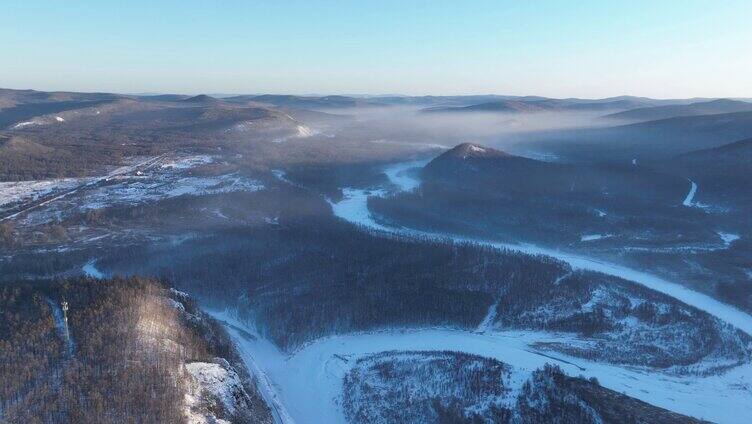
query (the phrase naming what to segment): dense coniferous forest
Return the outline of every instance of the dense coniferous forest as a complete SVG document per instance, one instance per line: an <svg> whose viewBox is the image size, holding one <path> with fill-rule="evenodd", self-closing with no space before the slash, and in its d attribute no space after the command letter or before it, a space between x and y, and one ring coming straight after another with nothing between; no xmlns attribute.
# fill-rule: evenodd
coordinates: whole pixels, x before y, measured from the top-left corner
<svg viewBox="0 0 752 424"><path fill-rule="evenodd" d="M324 335L342 332L367 330L388 326L427 326L438 325L472 328L482 320L499 289L510 280L528 281L538 279L550 282L567 271L564 265L552 260L518 255L500 255L496 250L425 240L421 241L376 237L333 219L322 219L306 224L228 232L184 243L180 249L171 248L170 258L162 251L133 249L101 263L115 272L146 272L164 277L201 297L221 304L241 298L239 314L260 326L260 330L281 346L292 347Z"/></svg>
<svg viewBox="0 0 752 424"><path fill-rule="evenodd" d="M546 364L543 368L533 372L531 377L523 386L516 406L524 418L522 422L529 424L548 423L568 424L581 423L668 424L701 423L705 421L681 415L646 403L603 387L595 380L567 376L555 365Z"/></svg>

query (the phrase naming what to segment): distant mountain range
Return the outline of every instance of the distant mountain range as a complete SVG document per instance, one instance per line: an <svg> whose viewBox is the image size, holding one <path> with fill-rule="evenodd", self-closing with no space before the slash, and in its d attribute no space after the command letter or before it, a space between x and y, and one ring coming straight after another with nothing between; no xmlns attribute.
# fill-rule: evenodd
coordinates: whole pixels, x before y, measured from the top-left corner
<svg viewBox="0 0 752 424"><path fill-rule="evenodd" d="M469 143L460 144L438 156L426 165L422 172L426 180L460 187L464 190L472 190L476 187L479 192L541 194L575 196L581 194L596 196L607 192L609 196L633 197L635 187L641 187L640 197L654 197L655 204L678 204L686 185L682 178L688 177L699 184L704 195L713 192L721 203L732 204L741 200L752 203L752 137L712 148L693 151L666 159L648 160L638 164L574 164L546 162L513 155L497 149ZM676 179L668 174L682 177Z"/></svg>
<svg viewBox="0 0 752 424"><path fill-rule="evenodd" d="M599 99L584 99L572 98L558 99L539 96L477 95L439 96L402 96L398 95L378 96L327 95L323 96L282 95L274 94L248 95L225 95L218 97L202 94L195 96L175 94L144 94L130 95L102 93L46 92L31 90L20 90L0 89L0 114L6 113L9 108L19 105L60 103L61 102L110 101L118 99L135 99L143 101L185 102L192 103L223 102L233 104L259 103L271 106L295 109L323 109L404 106L422 107L427 112L531 112L565 110L624 111L632 109L694 104L714 99L656 99L632 96L622 96Z"/></svg>
<svg viewBox="0 0 752 424"><path fill-rule="evenodd" d="M584 110L612 112L645 107L686 104L698 101L698 99L653 99L644 97L622 96L600 99L580 99L576 98L558 99L536 96L476 95L446 96L347 96L343 95L311 96L265 94L261 95L247 95L223 96L219 100L230 103L246 103L250 102L292 109L331 109L406 106L423 108L423 112L528 112L570 110L575 111ZM153 95L143 97L150 99L174 100L187 99L188 96L164 95ZM206 100L207 95L193 96Z"/></svg>
<svg viewBox="0 0 752 424"><path fill-rule="evenodd" d="M685 105L669 105L639 108L607 115L606 118L639 121L646 121L663 119L682 116L693 116L752 111L752 103L742 101L726 99L721 99L709 101L693 103Z"/></svg>
<svg viewBox="0 0 752 424"><path fill-rule="evenodd" d="M479 112L488 113L527 113L552 111L607 111L631 109L655 104L654 100L639 98L628 98L593 100L571 99L540 99L520 98L522 99L499 100L465 106L443 106L427 108L421 112L428 113L475 113Z"/></svg>
<svg viewBox="0 0 752 424"><path fill-rule="evenodd" d="M126 95L103 93L48 92L0 89L0 129L20 134L41 145L52 146L67 137L76 137L80 140L99 139L94 145L100 146L119 140L119 145L133 145L122 141L149 138L152 149L165 143L155 139L216 141L239 133L246 140L252 135L261 140L280 140L305 130L303 122L315 122L319 131L331 127L346 128L349 137L389 139L401 137L426 143L456 143L459 135L452 135L443 140L440 131L429 132L424 128L432 122L420 122L417 129L405 124L392 131L388 121L366 127L356 122L347 111L404 107L423 112L416 116L451 115L461 117L476 112L491 114L588 113L586 127L509 135L510 141L540 142L540 149L564 159L595 161L630 161L635 158L669 157L695 150L711 148L752 136L752 103L728 99L652 99L643 97L623 96L600 99L555 99L537 96L471 95L467 96L349 96L243 95L219 98L203 94L192 96L173 94L145 95ZM593 127L591 119L605 114L608 118L595 121L599 127ZM490 121L488 132L493 133L496 123ZM634 122L626 125L613 125L625 121Z"/></svg>
<svg viewBox="0 0 752 424"><path fill-rule="evenodd" d="M712 148L736 141L752 137L752 110L741 112L676 117L608 127L550 131L536 134L524 141L537 143L538 148L557 155L560 159L582 161L630 161L635 158L648 159L667 158L692 151Z"/></svg>

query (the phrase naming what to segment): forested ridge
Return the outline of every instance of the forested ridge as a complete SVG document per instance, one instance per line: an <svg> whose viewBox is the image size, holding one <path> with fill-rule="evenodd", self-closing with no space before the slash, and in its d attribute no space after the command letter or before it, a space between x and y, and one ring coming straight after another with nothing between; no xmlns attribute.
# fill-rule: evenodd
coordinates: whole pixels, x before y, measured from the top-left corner
<svg viewBox="0 0 752 424"><path fill-rule="evenodd" d="M80 279L54 283L22 283L0 287L0 379L3 383L0 392L1 421L11 423L53 423L64 422L87 423L178 423L187 421L185 398L189 379L184 364L191 362L210 362L219 356L237 364L239 359L227 335L217 323L203 320L203 315L189 299L172 292L154 280L138 278L105 281ZM242 415L227 418L235 422L268 422L269 413L245 373L245 378L256 416ZM67 320L73 349L68 351L66 338L57 331L52 308L62 302L68 303Z"/></svg>

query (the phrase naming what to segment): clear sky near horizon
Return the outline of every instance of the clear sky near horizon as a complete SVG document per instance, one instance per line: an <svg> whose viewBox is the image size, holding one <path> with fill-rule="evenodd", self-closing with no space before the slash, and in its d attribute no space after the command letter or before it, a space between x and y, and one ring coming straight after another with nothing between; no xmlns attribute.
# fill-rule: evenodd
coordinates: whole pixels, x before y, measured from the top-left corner
<svg viewBox="0 0 752 424"><path fill-rule="evenodd" d="M625 94L658 97L752 97L752 0L703 1L697 0L609 1L593 0L543 1L414 1L408 0L354 1L252 1L148 0L115 1L89 0L63 1L5 0L0 5L0 87L51 90L175 93L412 94L479 94L486 93L564 97L605 97Z"/></svg>

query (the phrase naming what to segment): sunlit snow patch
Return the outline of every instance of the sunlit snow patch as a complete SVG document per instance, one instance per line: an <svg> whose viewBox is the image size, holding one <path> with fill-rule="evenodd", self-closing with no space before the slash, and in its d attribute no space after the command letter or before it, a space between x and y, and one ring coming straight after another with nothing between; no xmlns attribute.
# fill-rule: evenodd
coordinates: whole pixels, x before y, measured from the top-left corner
<svg viewBox="0 0 752 424"><path fill-rule="evenodd" d="M602 239L612 237L612 234L588 234L586 235L582 235L581 237L581 241L584 242L593 241Z"/></svg>
<svg viewBox="0 0 752 424"><path fill-rule="evenodd" d="M207 155L198 155L194 156L179 158L169 161L163 163L161 167L164 169L174 169L181 170L193 168L201 165L205 165L214 162L214 157Z"/></svg>
<svg viewBox="0 0 752 424"><path fill-rule="evenodd" d="M312 136L316 134L315 130L314 132L310 127L303 125L298 125L297 128L297 137L299 138L303 138Z"/></svg>
<svg viewBox="0 0 752 424"><path fill-rule="evenodd" d="M203 362L196 362L190 363L185 366L190 378L187 392L185 396L187 417L190 424L229 423L229 421L217 417L217 415L228 417L234 415L238 410L247 409L250 398L244 388L238 375L224 359L216 358L217 363Z"/></svg>
<svg viewBox="0 0 752 424"><path fill-rule="evenodd" d="M739 240L740 236L732 233L720 232L721 231L717 232L718 235L724 243L725 246L728 247L735 241Z"/></svg>
<svg viewBox="0 0 752 424"><path fill-rule="evenodd" d="M82 271L85 276L98 279L102 279L106 277L105 274L95 267L96 260L91 260L82 267Z"/></svg>
<svg viewBox="0 0 752 424"><path fill-rule="evenodd" d="M37 121L24 121L26 122L21 122L16 124L11 128L14 129L20 129L28 126L35 125L41 125L44 123Z"/></svg>
<svg viewBox="0 0 752 424"><path fill-rule="evenodd" d="M224 408L231 414L235 412L236 408L235 400L234 396L237 391L242 390L242 385L238 376L235 372L224 367L216 363L194 362L186 365L187 371L199 384L204 390L206 390L219 400Z"/></svg>

